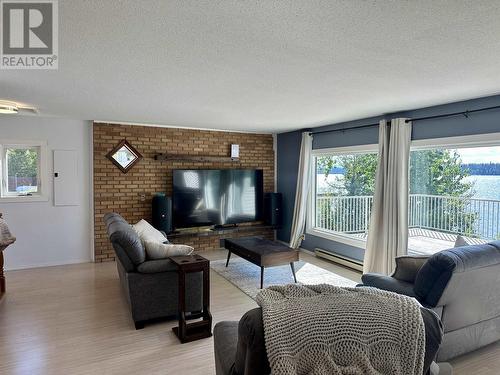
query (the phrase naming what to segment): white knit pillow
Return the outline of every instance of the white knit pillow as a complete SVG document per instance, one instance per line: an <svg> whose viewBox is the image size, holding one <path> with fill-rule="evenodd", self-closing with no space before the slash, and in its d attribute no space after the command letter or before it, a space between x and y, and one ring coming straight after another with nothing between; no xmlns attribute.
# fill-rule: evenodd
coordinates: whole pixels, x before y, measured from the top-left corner
<svg viewBox="0 0 500 375"><path fill-rule="evenodd" d="M454 247L460 247L472 245L468 242L467 242L465 238L460 235L457 235L457 236Z"/></svg>
<svg viewBox="0 0 500 375"><path fill-rule="evenodd" d="M193 247L187 245L177 244L166 244L156 241L151 241L149 240L145 242L145 248L148 259L162 259L174 256L189 255L193 253L194 249Z"/></svg>
<svg viewBox="0 0 500 375"><path fill-rule="evenodd" d="M144 246L145 246L146 241L155 241L161 243L168 241L166 237L158 230L151 225L145 220L143 219L136 223L137 224L132 225L138 234Z"/></svg>

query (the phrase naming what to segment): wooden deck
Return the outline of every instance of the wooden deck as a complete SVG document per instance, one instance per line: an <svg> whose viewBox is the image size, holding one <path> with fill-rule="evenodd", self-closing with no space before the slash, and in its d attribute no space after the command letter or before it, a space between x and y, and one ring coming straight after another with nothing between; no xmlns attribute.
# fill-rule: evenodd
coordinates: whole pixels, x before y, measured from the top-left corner
<svg viewBox="0 0 500 375"><path fill-rule="evenodd" d="M445 233L433 230L414 228L409 229L408 250L409 254L430 255L443 250L449 249L454 247L457 236L456 234ZM489 242L485 240L463 236L467 243L474 244L480 244Z"/></svg>
<svg viewBox="0 0 500 375"><path fill-rule="evenodd" d="M450 241L418 235L419 236L408 237L408 254L427 255L431 255L437 252L448 249L454 247L454 241Z"/></svg>
<svg viewBox="0 0 500 375"><path fill-rule="evenodd" d="M457 237L457 234L445 233L433 230L417 228L409 228L408 247L408 253L418 255L431 255L437 252L448 249L453 248ZM485 240L463 236L468 243L475 244L479 244L489 242ZM353 234L353 236L366 240L368 234L364 233L359 234Z"/></svg>

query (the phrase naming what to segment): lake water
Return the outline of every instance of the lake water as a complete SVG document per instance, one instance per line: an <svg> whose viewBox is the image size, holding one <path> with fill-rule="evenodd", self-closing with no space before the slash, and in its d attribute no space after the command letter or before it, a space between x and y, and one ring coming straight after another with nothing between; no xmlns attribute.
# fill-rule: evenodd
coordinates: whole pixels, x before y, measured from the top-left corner
<svg viewBox="0 0 500 375"><path fill-rule="evenodd" d="M485 199L500 200L500 176L490 176L479 175L475 176L467 176L463 181L475 183L473 188L475 192L474 197L480 199Z"/></svg>

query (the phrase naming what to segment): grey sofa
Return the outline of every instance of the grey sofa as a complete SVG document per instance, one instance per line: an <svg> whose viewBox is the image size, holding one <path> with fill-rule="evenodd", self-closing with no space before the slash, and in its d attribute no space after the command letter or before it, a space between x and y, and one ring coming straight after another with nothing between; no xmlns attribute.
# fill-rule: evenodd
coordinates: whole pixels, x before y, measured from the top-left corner
<svg viewBox="0 0 500 375"><path fill-rule="evenodd" d="M444 329L443 342L437 356L438 361L444 361L487 345L500 339L500 240L488 244L459 247L439 252L429 257L405 256L396 259L396 270L392 276L368 273L362 276L363 284L415 297L425 306L434 310L441 318Z"/></svg>
<svg viewBox="0 0 500 375"><path fill-rule="evenodd" d="M117 213L109 213L104 216L104 221L106 225L108 236L116 254L116 262L121 285L131 310L132 316L136 329L142 328L147 321L163 318L175 318L178 313L178 277L175 266L169 259L147 260L145 250L137 233L127 221ZM202 310L202 273L193 273L186 276L186 305L189 312L195 313Z"/></svg>
<svg viewBox="0 0 500 375"><path fill-rule="evenodd" d="M259 307L246 312L239 322L231 321L218 322L214 328L214 346L216 369L216 375L264 375L271 374L265 346L262 318L262 312ZM442 336L442 328L440 320L435 313L425 308L420 308L425 326L426 343L424 365L424 374L450 374L449 369L444 370L445 366L440 369L430 371L431 366L437 368L437 366L433 361L440 345Z"/></svg>

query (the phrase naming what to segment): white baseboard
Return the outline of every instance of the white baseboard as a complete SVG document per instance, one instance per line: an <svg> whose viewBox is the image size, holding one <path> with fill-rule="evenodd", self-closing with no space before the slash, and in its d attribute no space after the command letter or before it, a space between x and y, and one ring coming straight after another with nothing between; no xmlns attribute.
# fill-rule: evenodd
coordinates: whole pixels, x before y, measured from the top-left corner
<svg viewBox="0 0 500 375"><path fill-rule="evenodd" d="M359 272L363 272L363 264L359 261L342 255L327 251L323 249L319 248L315 248L315 256L326 259L333 262L352 269Z"/></svg>
<svg viewBox="0 0 500 375"><path fill-rule="evenodd" d="M47 267L58 266L76 264L87 263L91 263L91 259L77 259L73 260L70 260L62 262L47 262L45 263L27 264L19 266L9 267L4 267L5 271L11 271L27 269L38 268Z"/></svg>

